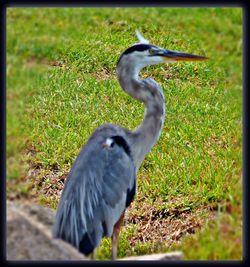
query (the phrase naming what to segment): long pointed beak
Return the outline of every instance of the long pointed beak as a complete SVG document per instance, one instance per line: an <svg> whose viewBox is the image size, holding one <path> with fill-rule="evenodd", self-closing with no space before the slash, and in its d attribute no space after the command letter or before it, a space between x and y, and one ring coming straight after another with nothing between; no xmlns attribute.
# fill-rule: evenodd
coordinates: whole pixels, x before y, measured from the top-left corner
<svg viewBox="0 0 250 267"><path fill-rule="evenodd" d="M207 60L208 58L208 57L191 54L186 53L178 52L168 50L164 50L162 51L161 51L160 55L164 60L165 61L200 61Z"/></svg>

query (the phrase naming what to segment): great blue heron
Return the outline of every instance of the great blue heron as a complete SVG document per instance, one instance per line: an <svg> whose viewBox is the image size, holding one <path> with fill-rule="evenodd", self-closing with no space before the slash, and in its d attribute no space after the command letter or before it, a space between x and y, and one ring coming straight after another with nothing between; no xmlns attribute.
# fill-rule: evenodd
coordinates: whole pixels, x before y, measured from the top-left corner
<svg viewBox="0 0 250 267"><path fill-rule="evenodd" d="M117 74L122 89L132 97L144 103L146 109L143 121L136 130L131 131L120 126L112 124L105 124L99 127L91 136L80 152L73 164L66 181L59 204L53 229L53 236L62 239L76 247L79 251L86 255L92 253L99 244L104 236L112 237L112 259L116 259L117 251L118 237L125 211L132 201L136 190L136 174L141 163L159 137L163 124L165 112L164 96L161 88L152 78L140 79L138 74L142 68L155 64L174 61L196 61L205 60L207 57L166 50L151 44L137 32L138 37L140 42L130 47L122 53L117 64Z"/></svg>

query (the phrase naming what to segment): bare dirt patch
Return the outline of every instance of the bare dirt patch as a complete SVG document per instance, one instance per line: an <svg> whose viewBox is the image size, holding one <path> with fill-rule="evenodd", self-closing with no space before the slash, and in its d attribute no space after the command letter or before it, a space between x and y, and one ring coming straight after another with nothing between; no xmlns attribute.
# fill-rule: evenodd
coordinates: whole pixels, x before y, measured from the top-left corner
<svg viewBox="0 0 250 267"><path fill-rule="evenodd" d="M113 77L115 77L116 73L115 75L115 71L110 70L107 68L103 68L102 70L97 72L93 73L93 75L96 79L100 81L104 80L108 80L112 78Z"/></svg>
<svg viewBox="0 0 250 267"><path fill-rule="evenodd" d="M161 202L157 203L157 201L152 205L144 201L137 198L127 210L125 224L132 224L136 225L136 230L134 235L129 240L131 246L135 246L138 241L143 244L147 242L158 243L164 243L164 245L168 247L175 243L179 243L183 237L189 234L193 234L203 226L206 220L214 218L214 212L208 207L202 207L193 210L173 207L174 208L167 209L157 208L164 203ZM46 173L46 172L38 167L30 170L26 179L31 185L28 194L24 195L18 195L18 199L28 199L36 203L39 203L45 206L55 208L60 198L67 175L63 174L60 170L55 169ZM13 194L10 198L13 200Z"/></svg>
<svg viewBox="0 0 250 267"><path fill-rule="evenodd" d="M135 235L130 240L130 245L134 246L136 242L140 241L142 243L150 242L155 243L164 243L168 247L175 243L179 242L183 236L189 234L193 234L199 229L201 229L208 217L211 219L215 216L208 210L210 209L204 207L194 211L189 211L175 208L170 210L157 210L156 206L151 206L145 203L138 204L133 204L128 210L127 217L127 223L137 224L137 231ZM142 216L138 216L134 211L135 206L140 209ZM199 216L202 214L207 216Z"/></svg>

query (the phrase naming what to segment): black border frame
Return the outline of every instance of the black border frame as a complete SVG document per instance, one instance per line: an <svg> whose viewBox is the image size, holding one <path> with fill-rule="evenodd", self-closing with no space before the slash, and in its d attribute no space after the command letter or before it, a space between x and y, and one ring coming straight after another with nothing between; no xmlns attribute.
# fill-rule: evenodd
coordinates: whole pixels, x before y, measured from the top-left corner
<svg viewBox="0 0 250 267"><path fill-rule="evenodd" d="M212 265L239 266L249 263L249 241L248 237L249 209L248 205L249 201L249 185L248 180L249 174L247 161L249 154L247 147L249 142L247 137L248 129L247 121L249 121L247 100L249 93L248 48L248 33L247 29L248 24L249 12L247 6L247 1L203 1L201 2L197 0L189 1L154 1L147 0L134 2L128 0L116 2L110 1L74 1L70 2L64 1L36 1L35 3L31 1L23 1L14 0L1 3L1 51L1 84L2 90L0 90L1 94L1 124L2 128L1 135L1 172L2 182L0 187L1 191L0 195L2 208L1 209L1 247L0 253L2 263L12 266L21 264L28 265L32 264L39 265L57 265L74 264L89 265L93 264L110 265L119 264L127 266L132 264L145 266L153 264L166 265L174 265L195 266L199 265L208 266ZM31 261L7 261L6 258L6 172L6 86L6 19L7 8L13 8L15 7L239 7L243 9L243 86L242 100L243 106L242 110L243 114L243 143L242 147L243 165L243 204L242 208L243 212L243 226L242 231L243 250L242 261L193 261L157 262L153 261L145 262L132 262L128 261L124 262L118 261L114 262L106 261Z"/></svg>

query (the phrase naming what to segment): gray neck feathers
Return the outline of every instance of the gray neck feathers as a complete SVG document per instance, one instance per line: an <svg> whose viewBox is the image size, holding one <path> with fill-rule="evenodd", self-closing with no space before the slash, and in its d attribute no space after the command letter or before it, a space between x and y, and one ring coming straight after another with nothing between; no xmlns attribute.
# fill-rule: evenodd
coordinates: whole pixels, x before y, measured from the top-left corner
<svg viewBox="0 0 250 267"><path fill-rule="evenodd" d="M146 155L159 138L163 124L164 120L165 113L165 109L164 96L161 87L153 80L149 78L140 81L139 76L138 76L142 66L134 66L133 63L128 63L126 59L120 61L117 67L117 71L118 77L120 84L124 91L134 98L144 103L145 107L145 111L144 118L142 122L136 130L132 131L128 138L129 143L136 167L137 171L142 161Z"/></svg>

